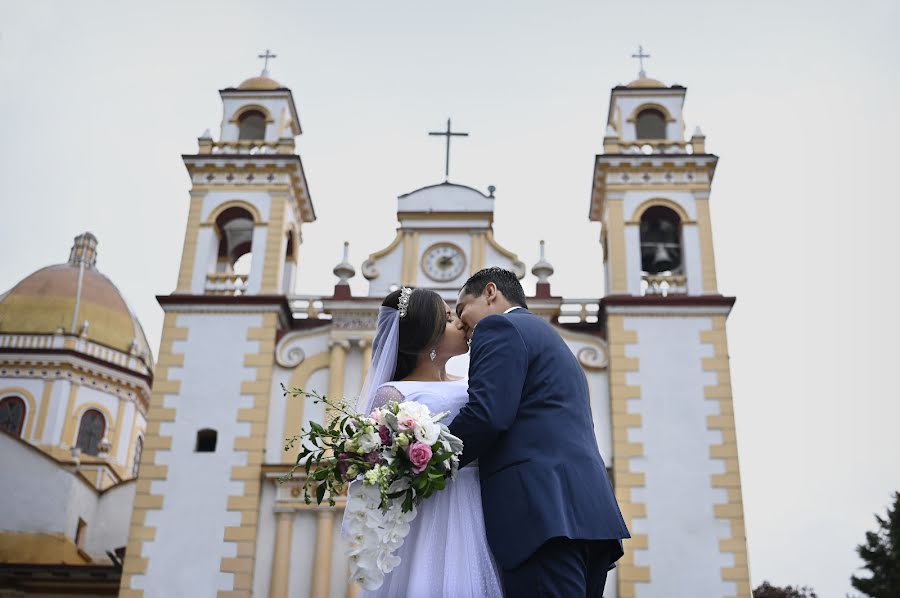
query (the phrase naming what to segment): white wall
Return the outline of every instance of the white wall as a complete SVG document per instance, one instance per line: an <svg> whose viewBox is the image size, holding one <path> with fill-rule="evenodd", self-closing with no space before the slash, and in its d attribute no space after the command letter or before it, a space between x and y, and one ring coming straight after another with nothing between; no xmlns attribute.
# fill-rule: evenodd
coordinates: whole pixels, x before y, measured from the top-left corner
<svg viewBox="0 0 900 598"><path fill-rule="evenodd" d="M107 560L105 551L126 545L135 488L134 482L125 482L100 494L85 480L73 472L66 469L52 459L21 441L4 434L0 434L0 496L0 509L5 514L0 521L0 528L4 531L63 534L74 542L79 518L88 524L84 548L95 560Z"/></svg>
<svg viewBox="0 0 900 598"><path fill-rule="evenodd" d="M144 542L144 554L149 563L146 575L135 577L134 587L144 589L146 598L186 595L214 597L216 590L231 590L233 574L219 571L222 557L236 557L236 544L223 541L225 527L240 525L240 513L227 510L227 496L244 494L244 483L230 480L232 466L246 465L246 453L234 451L235 438L249 435L249 423L237 423L238 409L252 407L252 397L240 393L241 382L255 379L255 368L244 367L244 355L258 351L259 341L247 341L248 329L262 325L262 316L254 314L179 314L176 326L188 328L187 340L174 342L173 352L185 354L183 368L169 368L170 377L181 382L180 394L165 397L164 406L176 410L175 421L162 423L160 435L172 437L172 450L158 452L156 462L169 468L167 480L153 480L150 493L164 496L163 509L148 511L146 525L157 528L155 540ZM214 428L218 433L216 451L212 453L195 453L196 432L203 428Z"/></svg>
<svg viewBox="0 0 900 598"><path fill-rule="evenodd" d="M136 483L133 479L113 487L100 494L93 523L89 524L86 549L90 554L105 554L105 551L110 550L127 545L132 509L136 488Z"/></svg>
<svg viewBox="0 0 900 598"><path fill-rule="evenodd" d="M642 415L642 428L629 430L629 441L643 443L645 456L630 459L631 471L645 473L646 487L632 489L632 500L646 505L647 518L634 519L631 532L649 534L648 549L635 551L635 564L651 566L651 584L637 584L637 598L667 598L675 596L725 597L737 592L734 583L721 581L721 568L732 565L733 555L719 553L718 540L730 536L730 522L714 518L714 505L727 502L726 490L712 487L711 476L725 471L723 461L710 458L710 447L721 442L721 432L707 430L706 416L718 413L718 403L704 398L704 386L716 384L716 375L702 370L702 359L712 355L712 346L700 343L700 332L711 327L711 319L703 317L630 317L625 319L625 329L637 331L638 344L626 346L627 356L639 358L639 371L627 374L627 383L641 387L641 399L627 401L629 412Z"/></svg>

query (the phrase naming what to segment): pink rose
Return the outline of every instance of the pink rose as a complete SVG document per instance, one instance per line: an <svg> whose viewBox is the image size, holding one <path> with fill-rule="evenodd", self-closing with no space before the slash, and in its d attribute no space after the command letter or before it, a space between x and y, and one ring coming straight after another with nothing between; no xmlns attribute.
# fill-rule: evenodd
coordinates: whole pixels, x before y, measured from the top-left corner
<svg viewBox="0 0 900 598"><path fill-rule="evenodd" d="M413 466L412 471L417 474L422 472L427 466L432 457L432 450L430 446L421 442L416 442L408 446L407 451L407 455Z"/></svg>
<svg viewBox="0 0 900 598"><path fill-rule="evenodd" d="M400 423L402 426L410 430L412 430L415 428L416 424L415 420L411 418L406 418L408 419L401 420Z"/></svg>
<svg viewBox="0 0 900 598"><path fill-rule="evenodd" d="M391 433L390 429L383 425L379 427L379 434L382 445L389 446L391 443Z"/></svg>

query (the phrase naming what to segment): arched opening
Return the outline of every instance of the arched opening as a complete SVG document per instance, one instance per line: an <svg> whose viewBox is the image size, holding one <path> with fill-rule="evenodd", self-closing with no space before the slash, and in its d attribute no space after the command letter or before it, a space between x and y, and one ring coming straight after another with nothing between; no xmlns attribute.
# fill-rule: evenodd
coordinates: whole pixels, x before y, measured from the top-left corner
<svg viewBox="0 0 900 598"><path fill-rule="evenodd" d="M132 469L132 476L137 477L139 472L140 462L142 453L143 443L142 437L139 436L136 441Z"/></svg>
<svg viewBox="0 0 900 598"><path fill-rule="evenodd" d="M636 133L637 139L666 139L666 119L664 114L658 110L653 108L649 108L641 111L636 118Z"/></svg>
<svg viewBox="0 0 900 598"><path fill-rule="evenodd" d="M89 409L82 415L79 428L76 445L80 449L82 453L96 456L99 451L99 445L104 436L106 424L105 419L102 413L95 409Z"/></svg>
<svg viewBox="0 0 900 598"><path fill-rule="evenodd" d="M200 429L197 433L195 452L215 452L217 440L217 431L213 429Z"/></svg>
<svg viewBox="0 0 900 598"><path fill-rule="evenodd" d="M640 241L642 270L649 274L682 274L682 260L681 219L675 211L667 207L656 205L650 207L642 213L640 224Z"/></svg>
<svg viewBox="0 0 900 598"><path fill-rule="evenodd" d="M286 295L292 294L294 289L294 280L296 269L294 238L292 231L288 230L286 233L286 246L282 282L282 292Z"/></svg>
<svg viewBox="0 0 900 598"><path fill-rule="evenodd" d="M206 290L222 294L242 294L246 292L252 261L252 243L254 228L254 219L250 212L242 207L233 206L224 210L215 220L215 228L218 240L218 245L215 269L216 275L209 278L215 280L215 286Z"/></svg>
<svg viewBox="0 0 900 598"><path fill-rule="evenodd" d="M25 419L25 412L26 408L24 400L17 396L9 396L0 400L0 430L14 436L21 437Z"/></svg>
<svg viewBox="0 0 900 598"><path fill-rule="evenodd" d="M262 140L265 138L266 118L264 114L257 110L248 110L242 114L238 119L239 133L239 140Z"/></svg>

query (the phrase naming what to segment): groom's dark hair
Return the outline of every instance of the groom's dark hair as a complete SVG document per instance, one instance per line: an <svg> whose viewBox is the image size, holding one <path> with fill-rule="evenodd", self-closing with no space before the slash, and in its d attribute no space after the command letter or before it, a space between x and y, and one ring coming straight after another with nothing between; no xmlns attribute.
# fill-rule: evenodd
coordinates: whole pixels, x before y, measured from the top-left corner
<svg viewBox="0 0 900 598"><path fill-rule="evenodd" d="M482 295L488 283L493 282L497 288L512 305L527 308L526 296L517 276L511 271L497 267L491 267L479 271L470 277L463 287L463 294L471 295L477 297Z"/></svg>

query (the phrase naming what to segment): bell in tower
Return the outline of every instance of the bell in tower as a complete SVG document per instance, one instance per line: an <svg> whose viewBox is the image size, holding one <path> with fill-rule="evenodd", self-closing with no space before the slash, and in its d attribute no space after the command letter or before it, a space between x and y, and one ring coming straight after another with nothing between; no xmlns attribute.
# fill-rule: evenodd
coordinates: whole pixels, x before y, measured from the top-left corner
<svg viewBox="0 0 900 598"><path fill-rule="evenodd" d="M663 206L653 206L643 213L640 224L640 241L642 270L649 274L658 274L666 272L677 272L682 266L682 253L680 237L680 220L677 214L672 210Z"/></svg>

